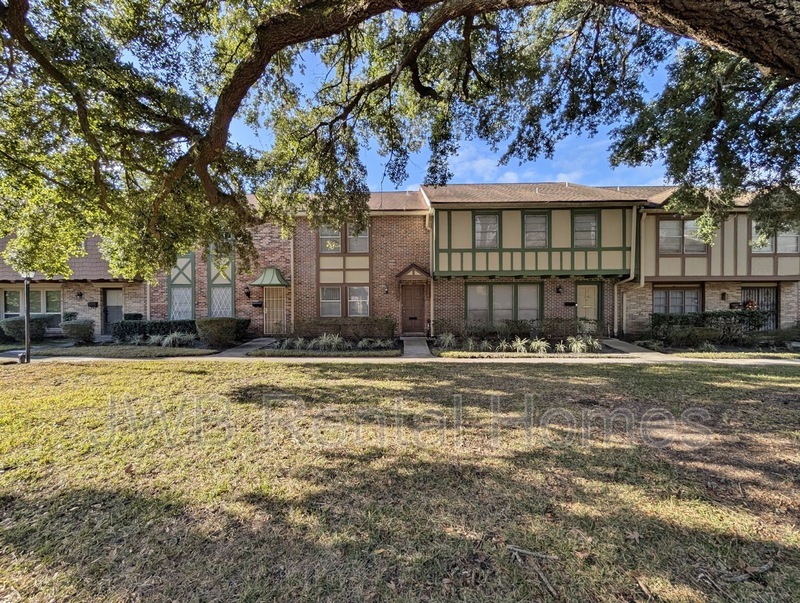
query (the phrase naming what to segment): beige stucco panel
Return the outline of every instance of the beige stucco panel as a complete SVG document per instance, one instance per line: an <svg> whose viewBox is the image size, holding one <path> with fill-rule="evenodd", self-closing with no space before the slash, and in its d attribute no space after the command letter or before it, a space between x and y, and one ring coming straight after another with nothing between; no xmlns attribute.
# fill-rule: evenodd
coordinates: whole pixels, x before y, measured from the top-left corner
<svg viewBox="0 0 800 603"><path fill-rule="evenodd" d="M774 275L774 260L772 256L764 257L752 256L751 270L752 276L770 276Z"/></svg>
<svg viewBox="0 0 800 603"><path fill-rule="evenodd" d="M685 276L707 276L707 259L704 255L703 257L698 257L686 258L685 263Z"/></svg>
<svg viewBox="0 0 800 603"><path fill-rule="evenodd" d="M487 254L487 266L488 270L492 272L496 272L500 270L500 256L499 252L491 252Z"/></svg>
<svg viewBox="0 0 800 603"><path fill-rule="evenodd" d="M733 276L736 271L736 255L734 251L735 247L735 217L731 217L723 224L724 242L724 246L721 251L722 261L722 274L726 276Z"/></svg>
<svg viewBox="0 0 800 603"><path fill-rule="evenodd" d="M348 256L345 261L345 268L349 270L368 270L370 266L369 263L369 256Z"/></svg>
<svg viewBox="0 0 800 603"><path fill-rule="evenodd" d="M344 272L342 271L325 270L320 272L319 279L320 283L331 284L339 284L344 282Z"/></svg>
<svg viewBox="0 0 800 603"><path fill-rule="evenodd" d="M623 251L604 251L602 256L603 270L623 270Z"/></svg>
<svg viewBox="0 0 800 603"><path fill-rule="evenodd" d="M662 276L681 276L681 258L659 258L659 274Z"/></svg>
<svg viewBox="0 0 800 603"><path fill-rule="evenodd" d="M439 253L438 256L439 261L438 262L438 269L445 272L450 270L448 254L446 253Z"/></svg>
<svg viewBox="0 0 800 603"><path fill-rule="evenodd" d="M438 227L437 232L438 238L438 242L440 249L449 249L449 235L448 230L449 212L445 211L437 211L436 215L438 222Z"/></svg>
<svg viewBox="0 0 800 603"><path fill-rule="evenodd" d="M452 253L451 256L451 263L452 261L451 271L458 272L462 270L462 258L461 253Z"/></svg>
<svg viewBox="0 0 800 603"><path fill-rule="evenodd" d="M483 252L479 252L474 254L474 266L476 271L486 271L487 267L487 254Z"/></svg>
<svg viewBox="0 0 800 603"><path fill-rule="evenodd" d="M349 270L345 272L345 279L347 283L368 283L370 279L370 274L368 270Z"/></svg>
<svg viewBox="0 0 800 603"><path fill-rule="evenodd" d="M521 211L502 211L502 246L505 248L522 248L522 236Z"/></svg>
<svg viewBox="0 0 800 603"><path fill-rule="evenodd" d="M800 257L780 257L778 260L778 274L782 276L797 276L800 280Z"/></svg>
<svg viewBox="0 0 800 603"><path fill-rule="evenodd" d="M644 218L642 242L641 242L643 255L642 260L642 265L645 276L655 276L656 268L658 242L657 221L655 217L647 214Z"/></svg>
<svg viewBox="0 0 800 603"><path fill-rule="evenodd" d="M473 270L473 257L471 253L464 253L462 256L462 270L468 272Z"/></svg>
<svg viewBox="0 0 800 603"><path fill-rule="evenodd" d="M516 271L518 270L522 270L522 252L512 252L512 269Z"/></svg>
<svg viewBox="0 0 800 603"><path fill-rule="evenodd" d="M747 260L748 256L747 251L750 239L748 231L748 221L746 215L735 215L736 225L736 238L738 247L737 252L737 256L736 275L743 276L747 274Z"/></svg>
<svg viewBox="0 0 800 603"><path fill-rule="evenodd" d="M583 270L587 269L586 254L583 252L575 252L573 256L573 263L572 270ZM562 256L567 254L563 253L562 252Z"/></svg>
<svg viewBox="0 0 800 603"><path fill-rule="evenodd" d="M557 248L567 248L571 247L572 226L571 221L571 215L569 210L554 210L551 215L552 222L551 226L552 238L552 247Z"/></svg>
<svg viewBox="0 0 800 603"><path fill-rule="evenodd" d="M320 269L325 270L342 270L344 267L344 262L342 256L332 257L327 257L323 255L319 258L320 265Z"/></svg>
<svg viewBox="0 0 800 603"><path fill-rule="evenodd" d="M472 232L472 213L468 211L453 211L451 214L452 226L451 230L452 240L452 248L457 249L467 249L472 248L473 241Z"/></svg>
<svg viewBox="0 0 800 603"><path fill-rule="evenodd" d="M619 247L623 246L623 239L622 222L623 210L615 209L601 210L601 247Z"/></svg>

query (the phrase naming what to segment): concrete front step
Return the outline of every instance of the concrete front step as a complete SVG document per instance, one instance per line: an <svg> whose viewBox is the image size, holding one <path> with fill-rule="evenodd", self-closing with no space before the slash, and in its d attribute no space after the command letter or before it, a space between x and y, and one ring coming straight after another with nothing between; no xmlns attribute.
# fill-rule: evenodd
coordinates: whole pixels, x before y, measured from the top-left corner
<svg viewBox="0 0 800 603"><path fill-rule="evenodd" d="M402 337L401 339L403 343L403 357L420 358L433 357L428 346L426 337Z"/></svg>

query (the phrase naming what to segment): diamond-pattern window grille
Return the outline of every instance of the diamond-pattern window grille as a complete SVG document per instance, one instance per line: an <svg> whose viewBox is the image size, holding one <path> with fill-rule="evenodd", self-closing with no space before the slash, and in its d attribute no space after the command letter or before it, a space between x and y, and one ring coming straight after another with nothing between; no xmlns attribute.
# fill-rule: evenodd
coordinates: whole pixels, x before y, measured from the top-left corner
<svg viewBox="0 0 800 603"><path fill-rule="evenodd" d="M211 302L210 313L211 317L230 317L233 315L232 308L232 292L231 287L220 287L219 286L211 288Z"/></svg>
<svg viewBox="0 0 800 603"><path fill-rule="evenodd" d="M173 320L187 320L192 318L192 291L191 287L172 287L171 292L171 313L170 318Z"/></svg>

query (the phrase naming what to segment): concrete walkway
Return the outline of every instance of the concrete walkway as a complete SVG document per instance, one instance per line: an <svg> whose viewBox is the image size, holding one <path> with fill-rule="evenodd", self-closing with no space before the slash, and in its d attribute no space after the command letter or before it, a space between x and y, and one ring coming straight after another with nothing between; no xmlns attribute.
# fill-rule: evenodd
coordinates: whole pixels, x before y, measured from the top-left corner
<svg viewBox="0 0 800 603"><path fill-rule="evenodd" d="M238 346L226 350L214 355L215 358L246 358L248 353L262 348L272 344L277 340L275 338L267 337L260 337Z"/></svg>
<svg viewBox="0 0 800 603"><path fill-rule="evenodd" d="M602 339L603 344L615 351L630 354L655 354L659 355L661 354L652 350L613 338Z"/></svg>
<svg viewBox="0 0 800 603"><path fill-rule="evenodd" d="M403 343L403 357L408 358L433 358L427 343L427 339L424 337L403 337L401 339Z"/></svg>

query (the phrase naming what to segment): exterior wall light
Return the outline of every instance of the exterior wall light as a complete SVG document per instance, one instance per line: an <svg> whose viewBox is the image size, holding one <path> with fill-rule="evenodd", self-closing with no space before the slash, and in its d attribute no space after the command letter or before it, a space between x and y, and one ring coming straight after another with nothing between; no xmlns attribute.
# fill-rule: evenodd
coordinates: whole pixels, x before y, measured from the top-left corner
<svg viewBox="0 0 800 603"><path fill-rule="evenodd" d="M250 287L246 285L244 289L244 293L245 297L249 299L251 296L251 292Z"/></svg>

